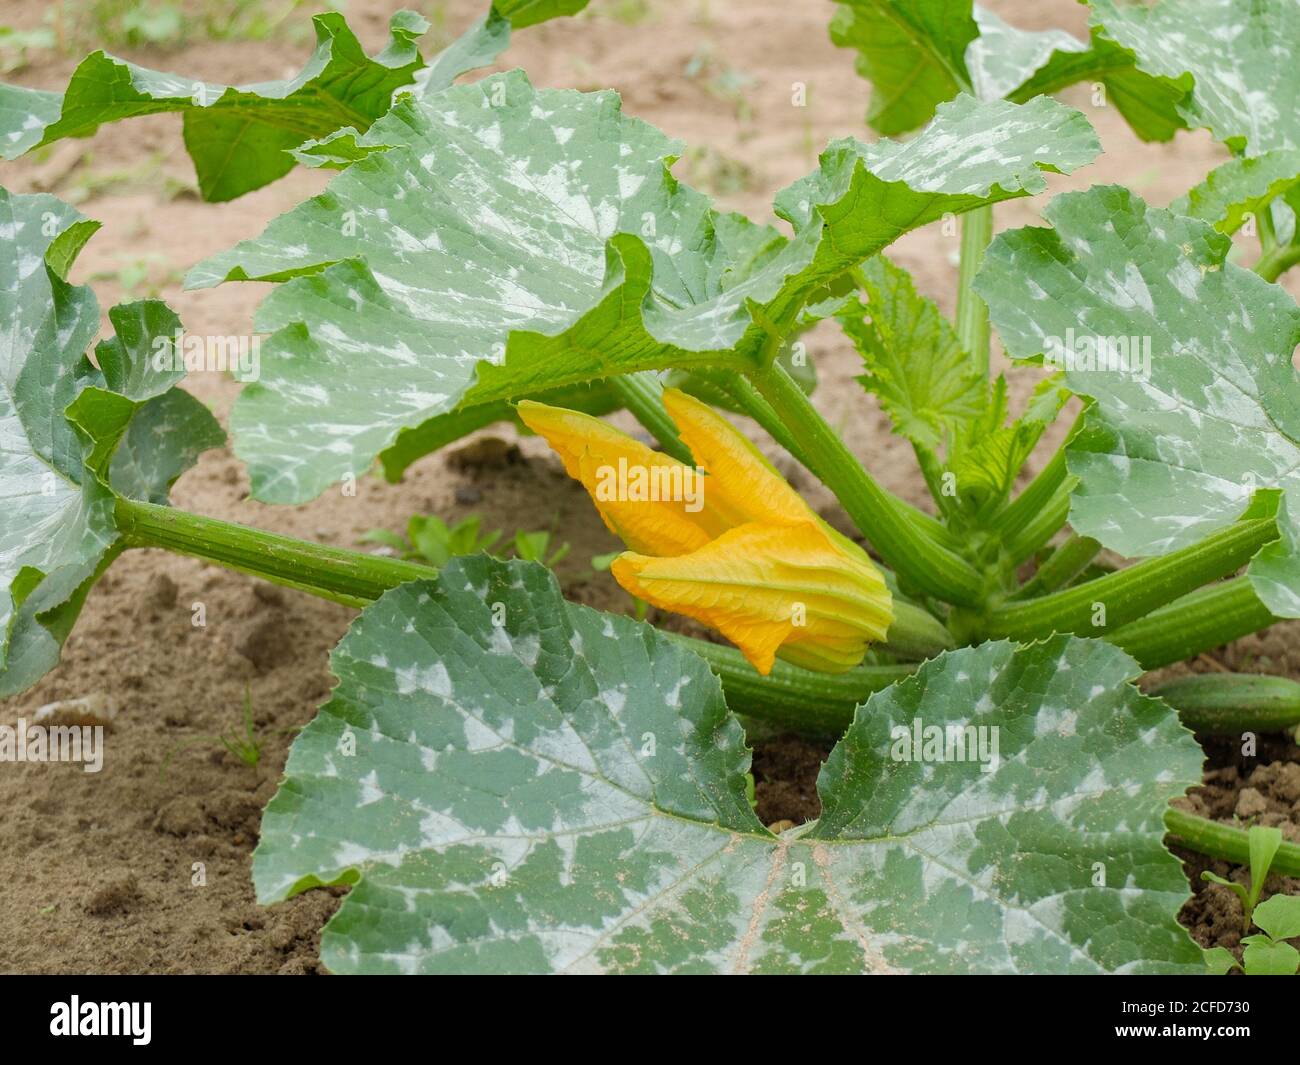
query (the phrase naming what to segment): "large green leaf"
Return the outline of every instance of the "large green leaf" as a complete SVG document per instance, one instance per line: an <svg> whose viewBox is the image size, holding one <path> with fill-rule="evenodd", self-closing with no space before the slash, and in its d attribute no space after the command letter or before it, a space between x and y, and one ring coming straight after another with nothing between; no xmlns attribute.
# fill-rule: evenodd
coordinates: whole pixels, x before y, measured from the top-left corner
<svg viewBox="0 0 1300 1065"><path fill-rule="evenodd" d="M1300 339L1300 310L1287 292L1226 261L1231 239L1203 222L1151 207L1125 188L1099 187L1054 198L1045 214L1054 229L1026 228L1003 234L992 243L976 285L1011 356L1025 358L1070 346L1082 359L1064 373L1072 391L1098 400L1068 454L1069 469L1081 478L1070 513L1074 528L1126 556L1156 555L1184 547L1241 517L1257 489L1282 490L1286 496L1278 518L1283 538L1263 549L1248 568L1258 594L1276 615L1300 617L1300 382L1292 358ZM1127 343L1128 365L1090 367L1086 356L1095 339ZM1149 342L1149 372L1139 356Z"/></svg>
<svg viewBox="0 0 1300 1065"><path fill-rule="evenodd" d="M90 584L118 547L112 519L113 490L162 502L170 485L201 451L222 441L223 435L208 410L186 393L171 390L181 372L154 367L155 338L171 338L181 323L156 300L116 307L109 314L116 334L97 348L98 370L84 354L99 327L99 308L91 291L64 280L73 259L98 226L52 196L16 196L0 188L0 225L13 249L0 264L0 435L5 459L0 471L0 695L26 688L51 668ZM63 414L75 400L81 410L78 429ZM85 466L88 453L101 468L99 477L88 475ZM114 447L124 437L127 445L114 457Z"/></svg>
<svg viewBox="0 0 1300 1065"><path fill-rule="evenodd" d="M511 30L583 10L589 0L494 0L485 16L425 65L415 42L429 29L426 19L405 9L392 16L388 46L374 57L368 56L340 13L330 12L314 17L317 45L303 70L294 79L232 87L150 70L98 51L79 64L64 95L0 84L0 154L9 159L61 138L91 135L103 123L158 112L183 112L185 145L194 162L201 194L209 201L230 200L286 175L298 160L314 166L340 166L352 161L358 136L391 107L394 94L406 87L423 94L437 94L464 73L492 63L509 44Z"/></svg>
<svg viewBox="0 0 1300 1065"><path fill-rule="evenodd" d="M588 0L495 0L487 14L414 74L415 93L424 96L434 95L450 87L461 74L492 64L508 46L512 29L530 25L563 15L575 14L586 7ZM300 163L315 168L343 169L369 154L386 150L386 145L360 142L361 132L354 126L347 126L294 147L290 152Z"/></svg>
<svg viewBox="0 0 1300 1065"><path fill-rule="evenodd" d="M937 105L970 88L971 78L965 62L966 47L980 35L970 5L944 0L841 0L831 23L831 38L836 45L858 50L857 71L873 84L873 92L867 122L886 136L906 132L925 124L933 117Z"/></svg>
<svg viewBox="0 0 1300 1065"><path fill-rule="evenodd" d="M377 57L368 57L341 14L331 12L314 17L317 46L301 73L294 79L236 88L149 70L97 51L77 66L55 116L49 94L5 87L0 110L0 138L6 158L14 158L34 147L63 138L90 135L103 123L146 114L177 111L184 113L184 136L205 200L229 200L282 176L295 165L289 151L307 139L324 135L345 126L364 128L389 108L394 91L410 82L423 63L415 42L429 28L424 18L403 10L392 17L390 43Z"/></svg>
<svg viewBox="0 0 1300 1065"><path fill-rule="evenodd" d="M453 560L436 581L404 585L365 610L332 655L339 686L292 746L284 781L265 811L253 872L258 898L268 904L324 882L354 885L322 936L322 959L334 972L1194 972L1201 954L1173 918L1188 890L1178 862L1162 848L1166 802L1199 778L1200 750L1166 705L1133 689L1134 661L1107 643L1060 636L1023 650L1001 641L944 655L864 705L821 773L822 819L775 837L756 819L744 796L749 753L716 679L703 662L646 625L564 602L552 575L538 565L476 558ZM895 760L916 726L987 729L984 761Z"/></svg>
<svg viewBox="0 0 1300 1065"><path fill-rule="evenodd" d="M186 281L192 288L230 279L290 280L265 300L257 319L260 330L275 333L264 347L261 380L245 389L232 418L238 453L249 462L255 496L272 502L308 500L345 476L362 474L401 434L451 410L635 370L752 365L767 348L768 328L791 329L803 307L849 269L910 229L951 212L1042 190L1044 169L1071 170L1097 153L1096 137L1081 114L1045 99L1022 106L965 99L944 107L931 129L906 144L838 141L824 155L820 169L782 194L777 207L800 230L794 241L736 215L720 214L667 171L682 147L645 123L622 115L616 94L534 89L519 71L422 99L405 99L362 140L386 147L344 170L324 193L274 221L261 236L197 265Z"/></svg>
<svg viewBox="0 0 1300 1065"><path fill-rule="evenodd" d="M1185 94L1185 85L1138 71L1132 52L1094 32L1086 43L1061 30L1024 31L968 0L840 0L830 28L833 42L858 51L857 70L874 86L867 121L880 132L893 135L917 128L931 118L937 106L965 91L983 100L1005 98L1020 102L1084 81L1102 82L1109 98L1142 139L1167 140L1184 124L1175 107Z"/></svg>
<svg viewBox="0 0 1300 1065"><path fill-rule="evenodd" d="M1141 70L1168 79L1191 80L1191 92L1178 108L1189 126L1208 128L1219 141L1253 156L1272 149L1300 148L1300 86L1293 45L1300 37L1300 3L1292 0L1167 0L1152 6L1118 3L1114 0L1092 0L1093 22L1104 34L1135 54Z"/></svg>

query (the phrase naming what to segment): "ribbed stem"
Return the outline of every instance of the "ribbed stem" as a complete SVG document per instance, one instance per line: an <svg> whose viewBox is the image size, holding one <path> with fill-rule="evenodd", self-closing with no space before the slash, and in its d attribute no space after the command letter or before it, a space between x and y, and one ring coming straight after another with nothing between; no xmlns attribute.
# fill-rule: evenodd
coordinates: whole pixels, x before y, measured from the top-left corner
<svg viewBox="0 0 1300 1065"><path fill-rule="evenodd" d="M1033 600L1009 603L991 613L987 629L989 635L1026 639L1038 638L1053 632L1069 632L1087 635L1100 635L1138 619L1149 612L1241 567L1265 544L1277 538L1277 524L1271 519L1256 519L1237 522L1195 544L1165 556L1146 559L1134 565L1089 582Z"/></svg>
<svg viewBox="0 0 1300 1065"><path fill-rule="evenodd" d="M799 438L792 434L771 406L749 380L741 374L729 373L725 375L725 389L738 405L803 466L824 482L816 468L812 457L803 446ZM901 499L890 497L897 510L922 533L949 550L956 550L959 540L947 526L930 515Z"/></svg>
<svg viewBox="0 0 1300 1065"><path fill-rule="evenodd" d="M1289 678L1256 674L1208 673L1181 677L1150 689L1149 694L1162 698L1176 710L1184 724L1195 731L1217 735L1238 735L1246 731L1274 733L1300 725L1300 684Z"/></svg>
<svg viewBox="0 0 1300 1065"><path fill-rule="evenodd" d="M735 712L808 734L837 736L843 733L852 721L854 710L874 692L887 687L911 674L917 667L908 665L862 666L841 674L815 673L777 659L768 677L760 676L737 649L669 633L669 637L703 658L720 678L729 708Z"/></svg>
<svg viewBox="0 0 1300 1065"><path fill-rule="evenodd" d="M1181 845L1198 853L1244 865L1249 865L1250 855L1248 831L1169 807L1164 816L1165 826ZM1300 846L1284 841L1280 846L1270 867L1270 872L1290 876L1300 876Z"/></svg>
<svg viewBox="0 0 1300 1065"><path fill-rule="evenodd" d="M1037 511L1030 515L1018 532L1007 538L1008 547L1006 554L1011 563L1017 566L1041 550L1065 526L1069 516L1071 493L1078 479L1068 475Z"/></svg>
<svg viewBox="0 0 1300 1065"><path fill-rule="evenodd" d="M1072 534L1041 564L1032 579L1020 588L1012 598L1016 600L1028 599L1049 593L1067 585L1088 567L1101 549L1100 543L1093 538Z"/></svg>
<svg viewBox="0 0 1300 1065"><path fill-rule="evenodd" d="M1247 577L1239 577L1203 588L1108 634L1105 638L1133 655L1144 669L1151 670L1183 660L1266 628L1277 620L1259 599Z"/></svg>
<svg viewBox="0 0 1300 1065"><path fill-rule="evenodd" d="M983 600L983 578L968 562L921 533L900 509L898 501L875 482L781 366L777 363L755 377L755 384L775 412L806 449L816 472L891 568L904 580L934 598L967 606L976 606Z"/></svg>
<svg viewBox="0 0 1300 1065"><path fill-rule="evenodd" d="M992 236L993 222L993 210L990 205L973 209L962 216L960 258L957 299L956 330L961 345L970 355L975 368L987 379L989 375L989 324L987 308L983 301L974 291L974 281Z"/></svg>
<svg viewBox="0 0 1300 1065"><path fill-rule="evenodd" d="M436 577L436 569L419 563L326 546L158 505L117 498L115 521L129 547L158 547L204 559L279 584L351 606L362 607L395 586L410 580Z"/></svg>

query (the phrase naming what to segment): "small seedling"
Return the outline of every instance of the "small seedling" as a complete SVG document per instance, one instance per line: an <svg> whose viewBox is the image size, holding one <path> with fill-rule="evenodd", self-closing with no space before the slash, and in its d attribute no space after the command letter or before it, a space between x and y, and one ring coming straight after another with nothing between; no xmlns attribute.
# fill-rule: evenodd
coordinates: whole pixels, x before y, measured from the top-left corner
<svg viewBox="0 0 1300 1065"><path fill-rule="evenodd" d="M467 517L451 527L435 515L414 515L409 519L406 538L385 529L372 529L360 538L360 542L378 543L389 548L402 559L426 562L435 567L441 567L454 557L489 551L500 540L502 533L498 530L482 533L482 518L475 514Z"/></svg>
<svg viewBox="0 0 1300 1065"><path fill-rule="evenodd" d="M257 737L253 720L250 690L246 686L243 710L243 736L228 737L223 735L217 738L228 751L250 768L254 768L259 764L262 747L262 743Z"/></svg>
<svg viewBox="0 0 1300 1065"><path fill-rule="evenodd" d="M1200 879L1227 887L1237 895L1241 902L1243 910L1243 933L1248 932L1251 926L1255 909L1274 858L1282 842L1282 835L1280 829L1260 826L1251 826L1248 836L1250 871L1250 889L1219 876L1207 870L1202 872Z"/></svg>
<svg viewBox="0 0 1300 1065"><path fill-rule="evenodd" d="M570 552L570 544L564 541L552 553L550 549L552 534L547 531L535 531L531 532L517 531L514 538L515 557L525 561L540 562L552 568Z"/></svg>
<svg viewBox="0 0 1300 1065"><path fill-rule="evenodd" d="M1263 933L1243 937L1243 958L1240 964L1225 947L1217 947L1205 952L1206 965L1212 974L1224 975L1233 967L1241 968L1246 975L1295 975L1300 968L1300 951L1285 940L1300 936L1300 897L1279 894L1258 905L1253 911L1253 922Z"/></svg>
<svg viewBox="0 0 1300 1065"><path fill-rule="evenodd" d="M263 745L263 741L258 737L253 718L250 688L246 686L243 707L243 735L214 735L206 734L192 737L176 745L164 760L160 769L160 775L164 777L168 765L177 752L193 744L204 742L217 742L249 768L256 768L260 761Z"/></svg>

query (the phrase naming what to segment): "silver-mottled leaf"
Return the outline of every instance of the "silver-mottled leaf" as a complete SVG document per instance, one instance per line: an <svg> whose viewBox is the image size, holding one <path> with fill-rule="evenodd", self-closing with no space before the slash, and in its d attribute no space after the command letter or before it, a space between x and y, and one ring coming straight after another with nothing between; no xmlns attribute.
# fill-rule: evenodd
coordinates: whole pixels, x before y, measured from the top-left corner
<svg viewBox="0 0 1300 1065"><path fill-rule="evenodd" d="M365 610L333 654L336 691L294 743L280 790L267 807L253 870L258 897L268 903L324 882L354 885L322 936L322 959L335 972L1192 972L1201 968L1200 953L1173 918L1188 890L1178 862L1161 845L1165 803L1199 777L1200 750L1164 703L1141 695L1127 682L1139 671L1132 659L1107 643L1060 636L1022 650L1002 641L943 655L864 705L821 773L822 820L776 838L756 820L744 796L749 754L716 679L701 661L646 625L564 602L552 575L537 565L475 557L450 562L437 581L404 585ZM954 729L948 760L905 760L900 740L916 726ZM955 729L995 730L962 734L971 756L959 761Z"/></svg>
<svg viewBox="0 0 1300 1065"><path fill-rule="evenodd" d="M1145 140L1167 140L1184 124L1175 107L1186 96L1183 85L1138 71L1132 52L1094 32L1086 43L1061 30L1028 31L1015 27L970 0L840 0L830 33L835 44L858 50L857 71L872 83L872 98L867 120L879 132L895 135L918 127L930 119L938 105L966 91L983 100L1005 98L1021 102L1086 81L1103 85L1107 102L1118 109L1139 137Z"/></svg>
<svg viewBox="0 0 1300 1065"><path fill-rule="evenodd" d="M90 289L71 285L64 279L75 257L98 226L50 195L15 196L0 188L0 227L10 252L0 264L0 432L0 695L26 688L57 662L58 650L88 588L114 550L118 538L112 519L113 494L104 482L85 473L85 455L91 442L66 419L63 412L89 389L109 398L102 404L87 403L84 429L114 443L122 433L136 441L119 467L107 474L118 491L161 501L174 480L202 450L222 441L222 434L208 410L185 393L169 391L179 375L153 368L154 337L170 338L180 323L160 302L148 301L114 308L109 315L117 333L98 347L99 370L84 355L99 327L99 307ZM149 436L147 460L143 455L145 431Z"/></svg>
<svg viewBox="0 0 1300 1065"><path fill-rule="evenodd" d="M1188 125L1210 129L1217 139L1252 156L1278 148L1300 148L1300 80L1296 69L1295 42L1300 39L1300 3L1293 0L1165 0L1153 6L1109 0L1091 0L1093 22L1110 38L1136 54L1140 69L1168 79L1192 79L1190 97L1178 106Z"/></svg>
<svg viewBox="0 0 1300 1065"><path fill-rule="evenodd" d="M263 351L262 379L243 392L232 419L238 453L249 462L254 494L270 502L307 500L345 476L362 474L400 435L454 409L636 370L750 365L763 348L769 322L785 328L838 277L906 231L951 212L1042 190L1044 169L1070 170L1092 159L1099 146L1081 114L1045 99L1024 106L963 100L944 106L931 129L905 144L838 141L824 155L820 169L781 195L777 208L800 229L789 242L770 227L714 211L704 196L676 182L666 165L682 148L645 123L623 116L616 94L537 90L517 71L422 100L406 99L372 128L362 142L389 146L348 166L324 193L274 221L262 236L197 265L187 280L192 287L245 278L287 281L260 308L257 325L273 335Z"/></svg>
<svg viewBox="0 0 1300 1065"><path fill-rule="evenodd" d="M1071 391L1097 399L1085 428L1068 450L1069 469L1081 478L1071 509L1071 525L1125 556L1158 555L1186 546L1240 518L1259 489L1282 489L1287 499L1277 518L1283 536L1253 559L1249 571L1257 591L1275 615L1300 617L1300 559L1295 522L1300 510L1300 379L1291 359L1300 340L1300 310L1286 291L1225 260L1232 241L1203 222L1147 206L1135 193L1113 186L1055 197L1044 214L1054 229L1026 228L1003 234L991 246L976 285L1011 356L1024 358L1073 350L1075 358L1064 374ZM1088 359L1100 347L1102 359Z"/></svg>
<svg viewBox="0 0 1300 1065"><path fill-rule="evenodd" d="M1242 226L1248 215L1257 215L1277 197L1284 196L1300 187L1300 149L1278 149L1258 155L1233 159L1210 172L1206 179L1170 205L1172 210L1212 223L1220 232L1233 233Z"/></svg>

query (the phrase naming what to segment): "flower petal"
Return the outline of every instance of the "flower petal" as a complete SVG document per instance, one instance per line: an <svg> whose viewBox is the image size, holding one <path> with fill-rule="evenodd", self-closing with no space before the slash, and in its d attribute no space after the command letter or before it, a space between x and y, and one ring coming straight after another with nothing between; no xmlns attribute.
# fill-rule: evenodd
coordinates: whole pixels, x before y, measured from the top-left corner
<svg viewBox="0 0 1300 1065"><path fill-rule="evenodd" d="M863 553L847 551L815 520L796 525L747 524L727 532L693 553L673 558L653 558L628 552L616 559L611 569L618 582L630 593L658 607L687 615L717 629L737 646L760 673L769 673L776 655L824 672L842 672L860 662L869 643L883 639L893 618L892 599L880 573Z"/></svg>
<svg viewBox="0 0 1300 1065"><path fill-rule="evenodd" d="M729 525L736 526L748 522L765 522L773 524L793 524L809 521L813 514L807 504L751 442L725 418L706 404L677 389L664 390L664 404L677 426L681 437L699 463L709 474L704 491L707 506L715 512L730 518Z"/></svg>
<svg viewBox="0 0 1300 1065"><path fill-rule="evenodd" d="M654 556L686 554L701 547L727 527L700 502L701 477L696 470L643 444L600 419L575 411L525 400L516 405L520 417L528 427L544 437L561 458L569 475L583 483L608 528L634 550ZM685 489L693 479L694 493ZM676 485L681 491L666 490Z"/></svg>

